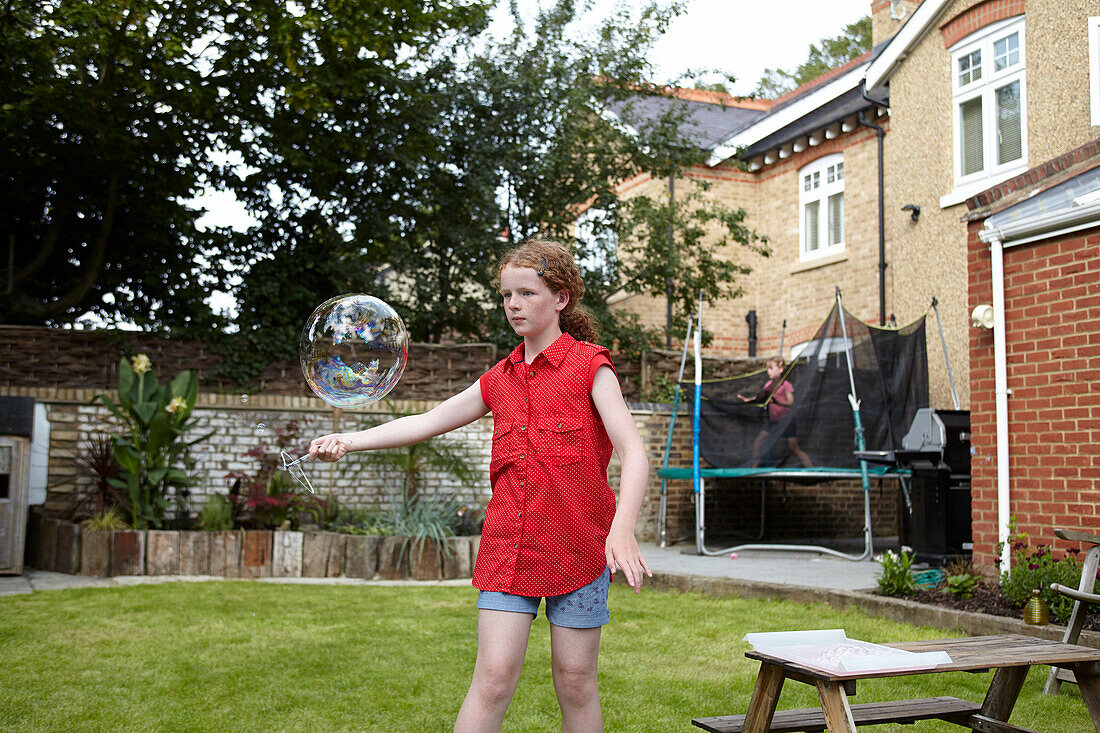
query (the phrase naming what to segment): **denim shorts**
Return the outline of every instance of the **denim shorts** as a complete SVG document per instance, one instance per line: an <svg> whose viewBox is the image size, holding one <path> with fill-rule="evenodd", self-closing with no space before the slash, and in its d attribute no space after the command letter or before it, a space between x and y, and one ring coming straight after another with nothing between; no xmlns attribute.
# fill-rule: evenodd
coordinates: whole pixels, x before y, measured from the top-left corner
<svg viewBox="0 0 1100 733"><path fill-rule="evenodd" d="M557 626L569 628L594 628L607 624L610 619L607 603L610 573L606 568L596 580L572 592L557 596L546 597L546 615L549 622ZM478 609L525 613L537 618L541 597L530 597L492 591L480 591L477 604Z"/></svg>

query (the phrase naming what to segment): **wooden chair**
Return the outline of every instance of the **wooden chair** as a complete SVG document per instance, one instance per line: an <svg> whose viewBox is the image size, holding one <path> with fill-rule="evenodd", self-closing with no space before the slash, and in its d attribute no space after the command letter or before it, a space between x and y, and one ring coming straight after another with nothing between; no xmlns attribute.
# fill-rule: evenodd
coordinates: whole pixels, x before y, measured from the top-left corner
<svg viewBox="0 0 1100 733"><path fill-rule="evenodd" d="M1100 536L1076 530L1055 529L1055 535L1066 540L1093 544L1085 555L1080 583L1076 590L1057 583L1051 584L1050 588L1074 600L1070 619L1062 640L1065 643L1076 644L1079 640L1086 614L1086 604L1096 604L1100 607L1100 594L1095 592L1097 570L1100 563ZM1058 694L1061 681L1076 682L1072 672L1054 667L1051 671L1043 691L1047 694Z"/></svg>

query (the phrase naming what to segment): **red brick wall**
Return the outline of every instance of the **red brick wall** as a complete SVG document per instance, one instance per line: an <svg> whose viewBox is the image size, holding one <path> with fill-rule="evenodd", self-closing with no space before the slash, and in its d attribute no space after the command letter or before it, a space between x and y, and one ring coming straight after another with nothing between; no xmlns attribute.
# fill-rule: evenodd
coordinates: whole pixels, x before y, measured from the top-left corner
<svg viewBox="0 0 1100 733"><path fill-rule="evenodd" d="M1007 248L1004 252L1009 423L1010 514L1016 517L1018 527L1037 543L1054 545L1056 556L1073 546L1055 538L1052 530L1061 527L1100 531L1100 275L1100 227L1048 240ZM969 339L972 441L972 507L975 562L992 564L997 544L997 477L993 332L972 328ZM970 223L968 252L969 306L992 303L989 247L978 239L981 221Z"/></svg>
<svg viewBox="0 0 1100 733"><path fill-rule="evenodd" d="M1025 13L1025 0L985 0L960 13L940 27L945 49L949 48L959 41L980 29L1001 20L1018 16Z"/></svg>

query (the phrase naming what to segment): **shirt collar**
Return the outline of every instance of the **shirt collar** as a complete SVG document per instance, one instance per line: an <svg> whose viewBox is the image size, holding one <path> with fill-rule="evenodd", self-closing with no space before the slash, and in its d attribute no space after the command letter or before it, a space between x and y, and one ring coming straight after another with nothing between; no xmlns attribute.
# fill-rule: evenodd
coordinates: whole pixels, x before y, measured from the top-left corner
<svg viewBox="0 0 1100 733"><path fill-rule="evenodd" d="M568 333L564 333L544 350L540 354L556 368L560 366L565 357L576 342L575 338ZM521 342L511 353L509 357L509 361L514 364L524 361L525 354L524 343Z"/></svg>

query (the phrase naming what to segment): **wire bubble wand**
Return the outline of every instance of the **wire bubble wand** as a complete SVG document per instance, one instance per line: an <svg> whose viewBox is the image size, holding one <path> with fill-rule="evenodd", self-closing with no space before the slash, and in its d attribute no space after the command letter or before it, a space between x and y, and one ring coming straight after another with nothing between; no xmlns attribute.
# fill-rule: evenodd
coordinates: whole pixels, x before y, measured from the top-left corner
<svg viewBox="0 0 1100 733"><path fill-rule="evenodd" d="M309 459L308 453L297 458L295 458L285 451L281 451L280 455L282 462L282 470L288 473L311 493L316 493L314 488L311 483L301 464Z"/></svg>

